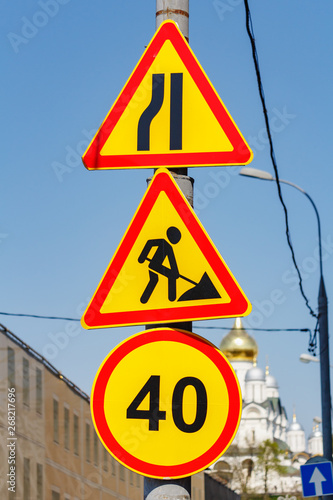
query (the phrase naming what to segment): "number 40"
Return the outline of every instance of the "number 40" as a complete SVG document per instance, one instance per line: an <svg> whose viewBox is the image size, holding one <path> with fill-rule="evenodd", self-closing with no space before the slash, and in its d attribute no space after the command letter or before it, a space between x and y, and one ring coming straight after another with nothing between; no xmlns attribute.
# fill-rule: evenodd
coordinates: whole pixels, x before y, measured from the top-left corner
<svg viewBox="0 0 333 500"><path fill-rule="evenodd" d="M187 433L194 433L201 429L205 421L207 413L207 393L204 384L198 378L192 377L184 377L178 381L174 389L172 399L172 414L175 425L180 430ZM154 431L159 431L159 420L166 420L166 411L160 410L160 376L152 375L148 380L128 407L126 415L128 419L147 419L149 422L149 430ZM184 391L187 386L193 386L196 392L196 415L194 421L190 424L186 423L183 416L183 403ZM149 395L149 410L143 410L137 409L147 395Z"/></svg>

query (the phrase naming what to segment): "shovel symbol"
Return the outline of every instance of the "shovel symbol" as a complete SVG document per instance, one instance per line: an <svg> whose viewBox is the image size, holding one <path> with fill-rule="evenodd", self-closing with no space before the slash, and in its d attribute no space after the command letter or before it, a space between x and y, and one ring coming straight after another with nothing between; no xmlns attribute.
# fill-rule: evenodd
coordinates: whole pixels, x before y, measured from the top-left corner
<svg viewBox="0 0 333 500"><path fill-rule="evenodd" d="M219 298L221 297L211 280L205 271L203 275L198 283L184 276L180 275L179 277L193 284L195 286L185 292L179 297L178 301L186 301L204 299L208 299Z"/></svg>

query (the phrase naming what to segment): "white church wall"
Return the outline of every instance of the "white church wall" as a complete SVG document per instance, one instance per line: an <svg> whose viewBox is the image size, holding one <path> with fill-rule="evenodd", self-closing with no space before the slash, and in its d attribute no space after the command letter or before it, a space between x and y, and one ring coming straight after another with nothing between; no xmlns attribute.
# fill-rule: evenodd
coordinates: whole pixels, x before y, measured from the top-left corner
<svg viewBox="0 0 333 500"><path fill-rule="evenodd" d="M323 446L322 437L320 436L317 437L309 438L308 443L308 449L310 454L315 455L323 455Z"/></svg>
<svg viewBox="0 0 333 500"><path fill-rule="evenodd" d="M235 372L239 382L243 399L245 399L245 377L246 373L253 365L251 362L247 361L232 361L232 366Z"/></svg>
<svg viewBox="0 0 333 500"><path fill-rule="evenodd" d="M290 449L293 453L297 453L302 452L306 450L305 436L304 431L300 430L301 431L294 431L287 433L287 443Z"/></svg>

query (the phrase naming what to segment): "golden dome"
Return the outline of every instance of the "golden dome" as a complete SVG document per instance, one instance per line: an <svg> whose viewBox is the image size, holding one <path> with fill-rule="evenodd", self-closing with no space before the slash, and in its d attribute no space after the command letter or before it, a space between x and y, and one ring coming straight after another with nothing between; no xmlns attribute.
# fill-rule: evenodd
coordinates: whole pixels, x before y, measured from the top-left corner
<svg viewBox="0 0 333 500"><path fill-rule="evenodd" d="M230 361L233 360L250 361L254 362L256 360L258 352L258 347L256 342L246 331L243 326L240 318L237 318L232 328L228 334L223 338L220 344L219 348L223 353Z"/></svg>

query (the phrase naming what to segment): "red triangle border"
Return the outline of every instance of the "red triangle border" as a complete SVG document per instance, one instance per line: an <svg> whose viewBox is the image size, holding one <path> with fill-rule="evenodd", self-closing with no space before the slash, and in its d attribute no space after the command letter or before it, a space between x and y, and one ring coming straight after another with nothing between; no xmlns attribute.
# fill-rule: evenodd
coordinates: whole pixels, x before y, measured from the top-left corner
<svg viewBox="0 0 333 500"><path fill-rule="evenodd" d="M85 166L88 170L122 168L145 168L167 166L246 165L252 160L253 154L241 134L200 65L187 42L173 21L166 21L160 26L129 79L93 140L82 158ZM150 67L163 45L167 40L171 42L222 128L226 134L234 149L232 151L200 152L189 153L185 152L174 152L159 154L101 155L100 152L119 120Z"/></svg>
<svg viewBox="0 0 333 500"><path fill-rule="evenodd" d="M87 328L99 328L113 326L124 326L146 324L156 324L228 317L244 316L250 312L251 306L202 226L199 222L193 210L177 186L171 175L164 169L160 169L155 175L107 270L82 318L82 325ZM101 313L100 310L124 264L140 232L158 197L162 191L166 194L203 254L231 300L227 303L189 305L185 307L176 307L117 312Z"/></svg>

